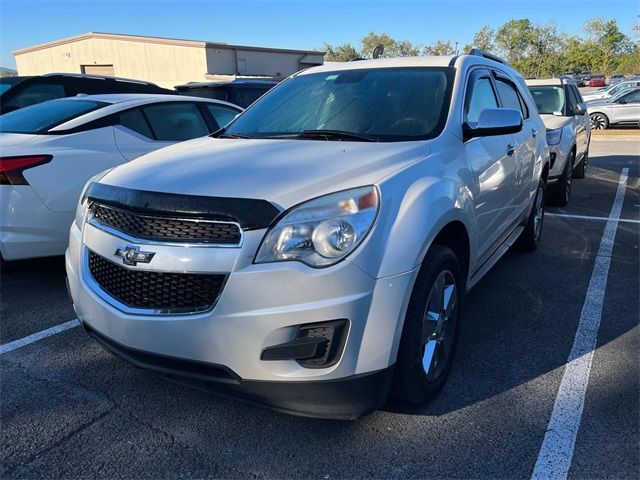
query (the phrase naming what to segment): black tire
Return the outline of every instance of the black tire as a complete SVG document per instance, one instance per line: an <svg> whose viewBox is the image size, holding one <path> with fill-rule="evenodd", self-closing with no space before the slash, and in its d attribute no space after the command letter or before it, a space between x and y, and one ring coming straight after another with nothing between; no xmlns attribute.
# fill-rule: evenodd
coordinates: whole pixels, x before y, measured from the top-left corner
<svg viewBox="0 0 640 480"><path fill-rule="evenodd" d="M609 120L605 114L599 113L595 113L590 115L590 122L592 130L603 130L608 128L609 124Z"/></svg>
<svg viewBox="0 0 640 480"><path fill-rule="evenodd" d="M545 193L545 182L541 179L539 183L530 214L524 229L514 246L518 250L524 252L532 252L537 249L541 241L544 218L545 203L544 199Z"/></svg>
<svg viewBox="0 0 640 480"><path fill-rule="evenodd" d="M553 191L548 196L548 204L556 206L565 206L569 203L571 191L573 165L575 160L575 152L572 151L567 159L563 173L554 187Z"/></svg>
<svg viewBox="0 0 640 480"><path fill-rule="evenodd" d="M586 151L582 159L576 167L574 168L573 173L573 177L577 179L581 179L585 177L588 164L588 151Z"/></svg>
<svg viewBox="0 0 640 480"><path fill-rule="evenodd" d="M407 403L423 405L435 397L444 384L450 370L456 350L459 326L462 318L465 285L459 260L450 248L434 244L426 255L413 288L406 315L398 352L394 376L390 393L393 398ZM435 302L440 295L434 294L436 282L444 276L441 304L445 303L449 291L450 306L448 318L442 310L436 320L433 315L427 315L428 309L436 310ZM428 347L430 352L434 352L428 373L423 366L423 360Z"/></svg>

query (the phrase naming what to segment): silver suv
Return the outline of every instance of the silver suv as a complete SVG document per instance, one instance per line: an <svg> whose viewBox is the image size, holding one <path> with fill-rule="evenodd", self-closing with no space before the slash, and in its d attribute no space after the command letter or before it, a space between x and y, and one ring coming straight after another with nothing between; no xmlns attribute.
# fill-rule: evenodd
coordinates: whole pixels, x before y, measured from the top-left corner
<svg viewBox="0 0 640 480"><path fill-rule="evenodd" d="M337 418L355 418L379 407L389 395L407 402L422 404L439 392L451 367L466 294L513 245L530 252L540 243L549 157L542 121L522 77L498 58L474 50L471 55L359 61L307 69L283 81L217 134L166 148L110 171L88 184L79 203L66 257L69 288L78 317L90 335L111 352L132 363L171 377L297 414Z"/></svg>
<svg viewBox="0 0 640 480"><path fill-rule="evenodd" d="M553 205L563 206L567 205L570 199L572 178L584 178L588 162L588 156L591 133L591 129L587 106L583 101L577 86L573 80L564 78L526 80L538 110L546 126L546 137L550 152L550 171L548 181L548 199Z"/></svg>

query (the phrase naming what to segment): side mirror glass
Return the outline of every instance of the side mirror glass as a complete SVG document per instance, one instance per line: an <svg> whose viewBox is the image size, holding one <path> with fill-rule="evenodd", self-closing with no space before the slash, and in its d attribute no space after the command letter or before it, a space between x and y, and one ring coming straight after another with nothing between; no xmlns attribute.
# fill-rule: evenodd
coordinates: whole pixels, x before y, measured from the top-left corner
<svg viewBox="0 0 640 480"><path fill-rule="evenodd" d="M522 130L523 126L523 119L521 111L516 109L502 108L486 109L481 112L477 123L464 122L463 127L463 135L465 141L471 138L477 137L501 135L516 133Z"/></svg>
<svg viewBox="0 0 640 480"><path fill-rule="evenodd" d="M582 102L580 103L578 103L576 108L574 111L574 115L582 115L586 114L587 110L587 106L586 103Z"/></svg>

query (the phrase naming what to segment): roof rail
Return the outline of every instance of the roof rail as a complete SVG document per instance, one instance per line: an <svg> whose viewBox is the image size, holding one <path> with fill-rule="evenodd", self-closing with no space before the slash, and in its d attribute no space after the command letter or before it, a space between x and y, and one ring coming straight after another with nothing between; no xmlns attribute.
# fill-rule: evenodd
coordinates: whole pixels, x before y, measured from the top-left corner
<svg viewBox="0 0 640 480"><path fill-rule="evenodd" d="M503 64L508 65L507 61L498 56L477 48L472 48L468 53L468 55L471 55L483 57Z"/></svg>
<svg viewBox="0 0 640 480"><path fill-rule="evenodd" d="M51 76L66 76L80 78L87 78L96 79L111 80L123 82L127 82L148 85L159 86L152 82L148 81L128 78L122 77L102 75L92 74L87 74L71 72L52 72L41 75L44 77Z"/></svg>

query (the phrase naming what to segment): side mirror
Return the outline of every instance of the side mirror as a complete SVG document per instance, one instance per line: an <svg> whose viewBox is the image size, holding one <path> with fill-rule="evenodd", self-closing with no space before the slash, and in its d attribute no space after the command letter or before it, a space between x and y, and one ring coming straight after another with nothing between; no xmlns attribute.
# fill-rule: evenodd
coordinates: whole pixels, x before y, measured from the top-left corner
<svg viewBox="0 0 640 480"><path fill-rule="evenodd" d="M495 109L486 109L481 112L477 123L470 124L466 121L463 125L463 136L465 141L472 138L478 137L502 135L516 133L522 130L523 126L523 118L520 110L505 108L499 108Z"/></svg>
<svg viewBox="0 0 640 480"><path fill-rule="evenodd" d="M586 114L587 110L587 104L582 102L577 104L577 108L574 111L574 115L582 115Z"/></svg>

